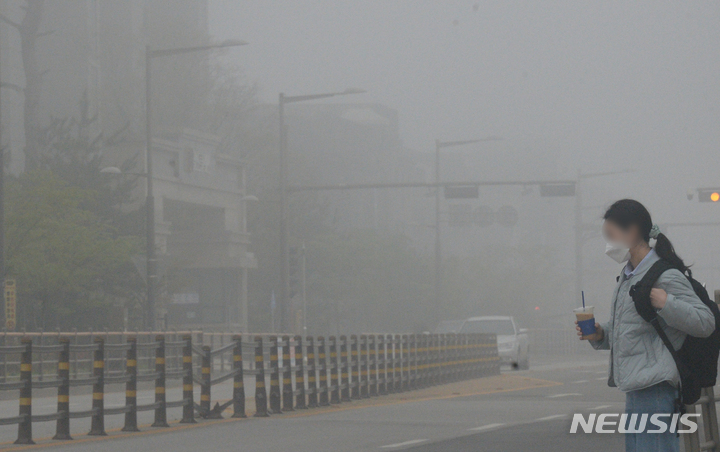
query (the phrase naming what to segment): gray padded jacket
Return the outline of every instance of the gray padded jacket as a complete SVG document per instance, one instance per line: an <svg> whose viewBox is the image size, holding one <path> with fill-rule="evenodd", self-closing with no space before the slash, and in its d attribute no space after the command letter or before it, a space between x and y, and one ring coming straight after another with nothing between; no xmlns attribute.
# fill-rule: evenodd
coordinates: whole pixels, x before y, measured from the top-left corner
<svg viewBox="0 0 720 452"><path fill-rule="evenodd" d="M679 374L672 356L665 346L652 325L641 318L637 312L629 292L631 286L640 281L647 271L659 258L653 251L638 266L629 278L622 273L614 292L610 321L600 324L604 332L603 341L589 341L595 349L611 349L608 385L617 387L623 391L631 391L645 388L664 381L670 382L677 388L679 381ZM688 280L680 271L673 269L663 273L654 286L667 291L667 300L665 305L658 313L660 323L676 350L680 348L688 334L698 337L708 337L715 329L715 319L709 308L698 298Z"/></svg>

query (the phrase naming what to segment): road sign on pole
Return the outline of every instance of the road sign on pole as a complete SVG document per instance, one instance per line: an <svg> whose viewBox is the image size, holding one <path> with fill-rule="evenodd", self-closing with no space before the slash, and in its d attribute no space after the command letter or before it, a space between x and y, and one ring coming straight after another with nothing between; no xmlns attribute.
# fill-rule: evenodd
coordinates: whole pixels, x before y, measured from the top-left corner
<svg viewBox="0 0 720 452"><path fill-rule="evenodd" d="M9 331L13 331L16 326L16 287L14 279L9 278L5 280L4 294L5 302L5 326Z"/></svg>

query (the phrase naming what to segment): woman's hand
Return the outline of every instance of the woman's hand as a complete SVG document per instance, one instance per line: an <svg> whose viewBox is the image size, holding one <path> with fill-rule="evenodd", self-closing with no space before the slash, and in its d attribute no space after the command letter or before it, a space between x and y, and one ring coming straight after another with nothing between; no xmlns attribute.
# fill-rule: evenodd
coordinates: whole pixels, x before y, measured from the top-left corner
<svg viewBox="0 0 720 452"><path fill-rule="evenodd" d="M596 331L594 334L583 336L582 332L576 321L575 322L577 334L580 340L586 340L599 341L603 340L604 336L604 331L598 323L595 323L595 327Z"/></svg>
<svg viewBox="0 0 720 452"><path fill-rule="evenodd" d="M667 300L667 293L665 290L658 288L652 288L650 293L650 297L651 305L656 309L660 309L664 308Z"/></svg>

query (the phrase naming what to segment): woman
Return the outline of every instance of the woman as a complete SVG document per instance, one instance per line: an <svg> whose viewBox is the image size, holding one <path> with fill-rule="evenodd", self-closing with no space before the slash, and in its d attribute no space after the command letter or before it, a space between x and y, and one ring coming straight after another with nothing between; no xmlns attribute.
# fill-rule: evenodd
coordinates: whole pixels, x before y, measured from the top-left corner
<svg viewBox="0 0 720 452"><path fill-rule="evenodd" d="M607 349L611 350L608 384L626 393L626 405L627 421L631 420L631 414L638 413L634 423L637 428L643 413L647 413L648 422L641 433L626 433L626 452L663 451L679 451L679 437L674 433L648 433L644 431L657 429L648 419L655 413L670 414L676 412L677 389L680 381L675 362L652 325L640 317L629 294L630 287L639 281L656 261L663 259L676 267L663 273L651 291L651 304L657 311L661 325L675 348L679 350L687 334L699 337L708 337L715 328L714 316L695 294L688 280L683 274L688 268L676 253L670 241L652 222L649 212L641 203L630 199L616 201L606 212L602 229L607 242L606 254L619 263L626 263L616 285L608 323L595 324L597 333L584 337L576 326L580 339L589 340L594 349Z"/></svg>

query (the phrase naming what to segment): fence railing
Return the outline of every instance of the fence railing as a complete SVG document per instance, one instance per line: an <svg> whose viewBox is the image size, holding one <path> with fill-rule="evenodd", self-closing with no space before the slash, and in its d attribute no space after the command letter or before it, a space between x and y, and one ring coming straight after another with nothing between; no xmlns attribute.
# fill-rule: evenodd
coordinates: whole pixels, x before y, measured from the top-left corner
<svg viewBox="0 0 720 452"><path fill-rule="evenodd" d="M698 407L700 416L701 424L695 433L681 435L684 437L685 451L690 452L713 451L720 451L720 435L718 425L718 420L716 406L716 402L720 401L720 397L715 395L714 387L702 388L701 397L694 405L686 405L686 409L688 413L698 413Z"/></svg>
<svg viewBox="0 0 720 452"><path fill-rule="evenodd" d="M18 424L17 444L33 444L32 427L35 422L56 422L55 440L71 440L70 425L72 419L91 417L90 435L105 435L105 416L124 414L124 431L138 431L138 411L154 411L153 427L167 427L167 408L182 408L182 423L195 423L197 418L221 418L224 411L232 405L234 417L246 417L244 376L255 376L255 416L262 417L293 410L318 407L457 381L500 374L495 335L477 334L418 335L412 334L369 334L345 336L315 337L259 335L204 335L198 332L175 332L171 333L108 333L85 336L59 333L55 334L5 335L0 351L2 375L0 391L18 391L19 416L0 418L0 425ZM33 416L33 389L57 389L57 412ZM84 411L70 411L70 387L92 386L92 408ZM109 408L104 405L105 389L108 384L125 384L125 404ZM138 383L154 382L155 394L154 403L139 405L137 396ZM212 403L212 387L232 379L232 398ZM166 400L166 386L169 379L182 380L182 398L170 401ZM244 365L243 353L254 356L253 365ZM196 403L193 392L200 386L200 402Z"/></svg>

